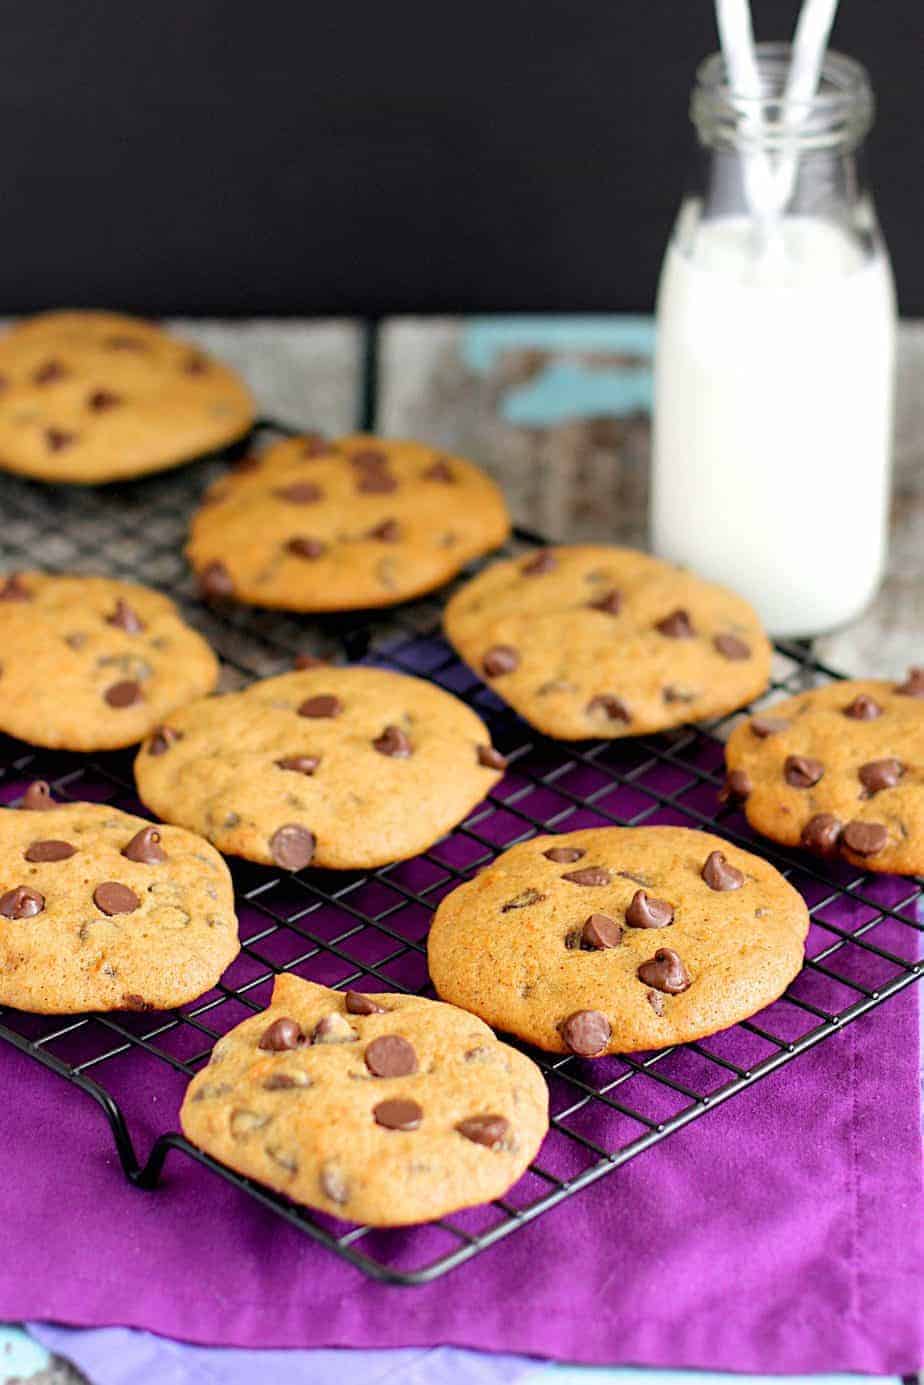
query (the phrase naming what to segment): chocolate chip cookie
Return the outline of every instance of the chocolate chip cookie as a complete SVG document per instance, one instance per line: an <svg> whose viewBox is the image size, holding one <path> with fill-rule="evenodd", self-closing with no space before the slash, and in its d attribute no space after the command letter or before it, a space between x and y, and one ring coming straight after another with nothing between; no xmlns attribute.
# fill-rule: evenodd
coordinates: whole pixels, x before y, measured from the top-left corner
<svg viewBox="0 0 924 1385"><path fill-rule="evenodd" d="M293 871L313 864L336 868L367 868L410 857L431 845L470 813L500 778L504 765L478 716L452 695L422 680L372 668L322 666L258 681L244 691L198 701L177 712L143 745L134 766L141 799L160 817L201 832L222 851Z"/></svg>
<svg viewBox="0 0 924 1385"><path fill-rule="evenodd" d="M210 1063L190 1083L180 1115L183 1131L194 1144L227 1165L301 1203L343 1219L379 1226L398 1226L425 1221L502 1196L527 1168L548 1129L547 1090L539 1069L521 1053L499 1042L481 1021L450 1006L408 995L341 993L285 974L277 978L270 1008L237 1026L217 1042Z"/></svg>
<svg viewBox="0 0 924 1385"><path fill-rule="evenodd" d="M614 738L658 731L681 723L717 716L743 705L767 686L772 651L754 610L738 595L638 551L600 546L553 547L491 565L456 592L445 608L445 633L467 663L526 720L546 734L559 739Z"/></svg>
<svg viewBox="0 0 924 1385"><path fill-rule="evenodd" d="M448 895L440 904L430 930L428 948L430 974L440 997L543 1049L588 1057L656 1048L699 1038L737 1023L775 1000L800 969L809 920L804 900L770 864L710 834L677 827L594 829L534 838L505 852L492 866Z"/></svg>
<svg viewBox="0 0 924 1385"><path fill-rule="evenodd" d="M509 534L509 520L501 491L475 464L420 443L358 435L332 440L313 435L280 442L213 485L194 518L187 553L206 598L230 598L262 606L301 611L329 611L392 605L440 586L474 558L499 546Z"/></svg>
<svg viewBox="0 0 924 1385"><path fill-rule="evenodd" d="M727 794L742 801L749 823L764 835L787 846L801 846L824 857L840 857L872 871L924 874L924 668L916 668L897 683L870 680L834 682L777 703L766 713L740 721L726 745Z"/></svg>
<svg viewBox="0 0 924 1385"><path fill-rule="evenodd" d="M134 477L164 469L220 448L249 432L256 412L248 388L235 373L206 354L146 321L115 313L88 311L55 311L23 320L0 339L0 468L45 480L93 484Z"/></svg>
<svg viewBox="0 0 924 1385"><path fill-rule="evenodd" d="M46 785L38 782L27 791L22 809L0 809L0 1004L45 1014L68 1014L89 1011L165 1009L191 1001L212 987L239 951L232 886L228 869L218 853L199 837L175 827L162 827L101 804L54 804Z"/></svg>
<svg viewBox="0 0 924 1385"><path fill-rule="evenodd" d="M143 586L100 577L62 576L29 571L0 577L0 730L36 745L79 751L119 748L137 743L180 705L213 689L218 677L218 662L205 640L184 623L171 600Z"/></svg>

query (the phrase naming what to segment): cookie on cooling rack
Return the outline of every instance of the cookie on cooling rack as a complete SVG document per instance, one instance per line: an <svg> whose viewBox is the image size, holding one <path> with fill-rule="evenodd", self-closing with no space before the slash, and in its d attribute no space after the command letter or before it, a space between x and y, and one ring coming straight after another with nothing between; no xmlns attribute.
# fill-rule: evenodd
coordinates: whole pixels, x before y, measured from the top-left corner
<svg viewBox="0 0 924 1385"><path fill-rule="evenodd" d="M767 712L741 721L729 739L726 749L728 793L742 800L749 823L768 838L788 846L802 846L820 855L842 858L873 871L924 875L924 668L915 668L899 683L871 680L836 681L774 704Z"/></svg>
<svg viewBox="0 0 924 1385"><path fill-rule="evenodd" d="M541 1048L589 1057L654 1048L696 1039L740 1022L777 998L801 968L809 918L802 898L769 863L712 835L678 827L594 829L536 838L511 848L474 879L458 887L440 903L428 937L429 972L440 997Z"/></svg>
<svg viewBox="0 0 924 1385"><path fill-rule="evenodd" d="M389 606L439 587L475 557L497 548L509 536L509 519L501 491L476 465L423 444L358 435L328 441L316 434L280 442L211 486L193 520L187 552L205 596L291 610L313 612Z"/></svg>
<svg viewBox="0 0 924 1385"><path fill-rule="evenodd" d="M523 1175L548 1129L548 1095L541 1072L525 1055L499 1042L483 1022L450 1006L409 995L341 993L285 974L277 978L270 1008L234 1028L217 1042L209 1065L191 1081L180 1114L183 1131L193 1143L225 1164L303 1204L347 1220L379 1226L397 1226L427 1221L501 1196Z"/></svg>
<svg viewBox="0 0 924 1385"><path fill-rule="evenodd" d="M504 765L479 717L453 695L419 679L371 667L318 667L261 680L243 691L197 701L177 711L142 747L134 765L141 799L160 817L201 832L222 851L291 870L313 865L337 868L366 868L404 859L426 849L457 824L481 801L501 776Z"/></svg>
<svg viewBox="0 0 924 1385"><path fill-rule="evenodd" d="M239 951L233 892L229 872L218 852L200 838L175 827L161 827L105 805L86 803L55 804L45 783L37 782L28 789L20 809L0 809L0 1004L44 1014L69 1014L90 1011L165 1009L191 1001L212 987Z"/></svg>
<svg viewBox="0 0 924 1385"><path fill-rule="evenodd" d="M23 320L0 338L0 468L48 481L94 484L135 477L171 467L229 444L250 431L255 415L253 400L244 382L232 371L196 348L146 321L120 314L96 311L54 311Z"/></svg>
<svg viewBox="0 0 924 1385"><path fill-rule="evenodd" d="M771 648L754 610L738 595L639 551L601 546L553 547L491 565L454 593L443 616L446 634L461 655L522 717L547 735L560 739L614 738L648 733L732 711L763 691L769 679Z"/></svg>
<svg viewBox="0 0 924 1385"><path fill-rule="evenodd" d="M102 577L65 576L29 571L0 577L0 731L44 747L83 751L120 748L137 743L181 704L210 691L218 681L218 662L206 641L185 624L172 601L147 587Z"/></svg>

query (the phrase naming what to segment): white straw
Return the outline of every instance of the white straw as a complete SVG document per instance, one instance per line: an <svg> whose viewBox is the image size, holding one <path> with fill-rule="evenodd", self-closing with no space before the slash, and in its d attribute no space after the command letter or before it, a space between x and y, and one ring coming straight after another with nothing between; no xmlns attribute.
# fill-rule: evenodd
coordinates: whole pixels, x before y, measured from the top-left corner
<svg viewBox="0 0 924 1385"><path fill-rule="evenodd" d="M716 0L717 25L730 88L735 96L758 102L763 91L755 50L755 44L748 0ZM746 200L753 217L763 225L773 213L776 188L767 156L759 147L761 116L758 108L745 117L742 123L755 138L756 148L744 154L744 183Z"/></svg>
<svg viewBox="0 0 924 1385"><path fill-rule="evenodd" d="M838 0L804 0L794 35L791 63L783 98L783 125L794 134L777 171L775 201L778 215L784 210L793 196L798 166L798 158L794 138L806 106L816 94L829 38L837 9Z"/></svg>

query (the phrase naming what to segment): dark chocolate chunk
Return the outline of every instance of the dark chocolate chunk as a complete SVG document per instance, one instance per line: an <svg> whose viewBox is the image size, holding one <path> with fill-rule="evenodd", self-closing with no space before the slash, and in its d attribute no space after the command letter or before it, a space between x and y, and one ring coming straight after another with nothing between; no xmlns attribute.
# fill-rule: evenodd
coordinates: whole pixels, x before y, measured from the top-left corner
<svg viewBox="0 0 924 1385"><path fill-rule="evenodd" d="M711 889L720 892L736 890L742 887L745 879L744 874L729 862L721 851L715 850L710 853L705 862L701 872L702 878Z"/></svg>
<svg viewBox="0 0 924 1385"><path fill-rule="evenodd" d="M607 915L601 914L592 914L585 920L581 933L581 946L587 949L601 950L620 946L622 939L622 927L613 919Z"/></svg>
<svg viewBox="0 0 924 1385"><path fill-rule="evenodd" d="M574 847L553 847L542 853L545 858L557 864L571 864L582 858L586 854L585 850Z"/></svg>
<svg viewBox="0 0 924 1385"><path fill-rule="evenodd" d="M134 912L140 906L140 900L133 890L123 884L114 881L104 882L97 886L93 893L93 900L99 910L108 916Z"/></svg>
<svg viewBox="0 0 924 1385"><path fill-rule="evenodd" d="M418 1071L418 1062L416 1053L412 1045L400 1035L388 1034L372 1040L367 1046L364 1053L364 1061L369 1071L376 1077L389 1078L408 1076Z"/></svg>
<svg viewBox="0 0 924 1385"><path fill-rule="evenodd" d="M543 575L554 570L557 566L557 561L554 554L548 550L542 550L521 564L520 571L523 575L532 576Z"/></svg>
<svg viewBox="0 0 924 1385"><path fill-rule="evenodd" d="M32 811L45 811L58 808L60 805L53 800L48 783L42 780L32 782L27 788L20 803L20 808Z"/></svg>
<svg viewBox="0 0 924 1385"><path fill-rule="evenodd" d="M507 759L490 745L478 745L477 750L477 760L479 765L504 772L507 768Z"/></svg>
<svg viewBox="0 0 924 1385"><path fill-rule="evenodd" d="M148 754L158 756L164 754L174 743L183 738L183 734L166 725L162 725L154 731L148 744Z"/></svg>
<svg viewBox="0 0 924 1385"><path fill-rule="evenodd" d="M322 490L312 482L306 481L299 481L273 491L274 496L284 501L295 504L311 504L320 501L323 496Z"/></svg>
<svg viewBox="0 0 924 1385"><path fill-rule="evenodd" d="M68 842L61 840L45 839L32 842L25 851L24 859L32 863L46 863L57 862L69 859L76 853L77 848Z"/></svg>
<svg viewBox="0 0 924 1385"><path fill-rule="evenodd" d="M284 770L309 776L314 774L322 759L318 756L308 756L302 755L283 758L275 762L276 766Z"/></svg>
<svg viewBox="0 0 924 1385"><path fill-rule="evenodd" d="M286 824L276 830L269 842L270 852L275 863L285 870L294 871L299 870L309 865L313 858L316 846L316 838L309 830L298 824Z"/></svg>
<svg viewBox="0 0 924 1385"><path fill-rule="evenodd" d="M288 540L285 546L287 552L297 557L310 560L319 559L326 551L326 545L321 540L307 536L297 536Z"/></svg>
<svg viewBox="0 0 924 1385"><path fill-rule="evenodd" d="M295 1049L304 1042L305 1037L300 1027L296 1021L287 1017L281 1017L270 1024L260 1037L259 1048L268 1051L287 1051Z"/></svg>
<svg viewBox="0 0 924 1385"><path fill-rule="evenodd" d="M691 983L690 978L678 954L670 948L659 948L653 957L639 966L636 973L639 980L655 990L669 994L678 994L688 989Z"/></svg>
<svg viewBox="0 0 924 1385"><path fill-rule="evenodd" d="M528 888L504 904L501 909L502 913L528 907L543 901L546 897L543 893L534 888Z"/></svg>
<svg viewBox="0 0 924 1385"><path fill-rule="evenodd" d="M141 829L135 834L123 849L121 854L128 859L143 864L159 864L167 859L167 854L161 845L161 832L152 825Z"/></svg>
<svg viewBox="0 0 924 1385"><path fill-rule="evenodd" d="M584 1057L598 1057L606 1048L612 1033L611 1025L606 1016L597 1011L583 1010L574 1013L562 1023L560 1030L564 1043L571 1052Z"/></svg>
<svg viewBox="0 0 924 1385"><path fill-rule="evenodd" d="M858 776L865 789L874 794L886 789L894 787L898 784L904 773L904 767L901 761L894 757L887 757L882 759L865 763L858 769Z"/></svg>
<svg viewBox="0 0 924 1385"><path fill-rule="evenodd" d="M103 389L99 389L92 392L87 398L87 407L93 412L103 412L119 405L122 401L120 396L110 391Z"/></svg>
<svg viewBox="0 0 924 1385"><path fill-rule="evenodd" d="M625 920L627 925L634 928L655 929L668 926L674 922L674 910L672 905L664 900L651 897L642 889L636 891L625 913Z"/></svg>
<svg viewBox="0 0 924 1385"><path fill-rule="evenodd" d="M32 377L33 383L43 385L56 382L68 376L71 372L57 360L49 360L38 367L34 372Z"/></svg>
<svg viewBox="0 0 924 1385"><path fill-rule="evenodd" d="M600 712L604 713L609 720L627 723L631 720L631 715L627 706L621 698L612 694L602 694L596 696L589 701L585 710L590 715Z"/></svg>
<svg viewBox="0 0 924 1385"><path fill-rule="evenodd" d="M401 527L396 519L386 519L369 530L366 537L384 542L397 542L401 536Z"/></svg>
<svg viewBox="0 0 924 1385"><path fill-rule="evenodd" d="M49 451L55 452L63 450L75 443L77 434L54 427L50 427L45 429L45 440Z"/></svg>
<svg viewBox="0 0 924 1385"><path fill-rule="evenodd" d="M368 1015L380 1013L386 1013L385 1008L377 1004L371 996L353 991L346 991L345 1004L347 1012L356 1015Z"/></svg>
<svg viewBox="0 0 924 1385"><path fill-rule="evenodd" d="M114 612L106 618L108 624L121 629L127 633L134 634L142 633L146 627L135 612L123 599L118 598Z"/></svg>
<svg viewBox="0 0 924 1385"><path fill-rule="evenodd" d="M417 1102L409 1099L394 1098L378 1103L372 1112L376 1123L386 1129L410 1132L417 1129L420 1125L423 1115L422 1109Z"/></svg>
<svg viewBox="0 0 924 1385"><path fill-rule="evenodd" d="M655 627L661 634L667 637L684 639L693 637L695 633L689 613L683 609L677 609L656 623Z"/></svg>
<svg viewBox="0 0 924 1385"><path fill-rule="evenodd" d="M879 703L871 696L860 693L848 705L843 708L843 714L849 718L864 721L876 719L882 715L883 710Z"/></svg>
<svg viewBox="0 0 924 1385"><path fill-rule="evenodd" d="M303 717L319 719L332 718L338 716L343 709L343 704L337 696L332 694L315 694L304 700L297 709L297 714Z"/></svg>
<svg viewBox="0 0 924 1385"><path fill-rule="evenodd" d="M580 886L597 887L609 884L611 879L610 873L605 867L591 866L571 872L564 873L561 878L565 880Z"/></svg>
<svg viewBox="0 0 924 1385"><path fill-rule="evenodd" d="M372 744L379 753L392 758L409 758L413 753L414 747L405 732L399 727L395 725L388 725L380 735L373 740Z"/></svg>
<svg viewBox="0 0 924 1385"><path fill-rule="evenodd" d="M760 739L765 739L772 735L786 730L790 724L789 720L765 716L758 716L751 719L750 726L752 733Z"/></svg>
<svg viewBox="0 0 924 1385"><path fill-rule="evenodd" d="M611 589L587 603L590 608L611 615L618 615L621 609L622 601L621 593L616 589Z"/></svg>
<svg viewBox="0 0 924 1385"><path fill-rule="evenodd" d="M855 854L863 857L877 854L884 849L888 841L888 830L884 824L859 820L854 820L847 823L842 834L842 844Z"/></svg>
<svg viewBox="0 0 924 1385"><path fill-rule="evenodd" d="M842 831L842 824L839 818L829 813L820 813L812 816L803 827L800 840L804 847L825 856L831 855L836 851Z"/></svg>
<svg viewBox="0 0 924 1385"><path fill-rule="evenodd" d="M733 801L742 801L748 797L752 790L753 786L749 776L744 770L737 769L728 771L723 788L719 794L720 801L724 802Z"/></svg>
<svg viewBox="0 0 924 1385"><path fill-rule="evenodd" d="M456 1124L455 1130L468 1140L493 1150L501 1148L508 1137L509 1123L503 1116L492 1114L485 1114L465 1118Z"/></svg>
<svg viewBox="0 0 924 1385"><path fill-rule="evenodd" d="M456 479L448 462L445 458L437 458L422 474L424 479L447 483L451 483Z"/></svg>
<svg viewBox="0 0 924 1385"><path fill-rule="evenodd" d="M134 680L120 680L106 689L103 695L106 702L109 706L120 709L134 705L143 699L143 693L140 684Z"/></svg>
<svg viewBox="0 0 924 1385"><path fill-rule="evenodd" d="M799 755L790 755L785 760L783 770L784 778L789 785L801 789L810 788L820 781L824 773L824 765L820 760L810 757Z"/></svg>
<svg viewBox="0 0 924 1385"><path fill-rule="evenodd" d="M515 671L519 665L519 653L514 647L503 645L491 647L485 654L482 661L483 672L489 677L497 677Z"/></svg>
<svg viewBox="0 0 924 1385"><path fill-rule="evenodd" d="M749 658L751 653L750 646L738 637L732 634L723 633L714 637L713 644L718 653L727 659L734 661L739 661Z"/></svg>
<svg viewBox="0 0 924 1385"><path fill-rule="evenodd" d="M15 920L36 916L44 910L45 904L45 897L37 891L25 886L18 886L0 895L0 916Z"/></svg>

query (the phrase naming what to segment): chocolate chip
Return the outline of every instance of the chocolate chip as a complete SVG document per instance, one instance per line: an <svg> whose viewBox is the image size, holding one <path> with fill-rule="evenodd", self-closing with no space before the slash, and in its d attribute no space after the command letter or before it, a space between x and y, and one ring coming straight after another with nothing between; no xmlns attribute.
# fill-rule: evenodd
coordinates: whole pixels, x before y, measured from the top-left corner
<svg viewBox="0 0 924 1385"><path fill-rule="evenodd" d="M879 853L888 843L888 830L884 824L854 820L847 823L842 836L842 843L853 853L864 857Z"/></svg>
<svg viewBox="0 0 924 1385"><path fill-rule="evenodd" d="M718 653L727 659L735 661L745 660L750 657L751 651L749 645L733 634L719 634L712 639L714 646Z"/></svg>
<svg viewBox="0 0 924 1385"><path fill-rule="evenodd" d="M322 500L323 493L318 486L310 482L296 482L287 486L274 490L273 494L280 499L295 504L311 504Z"/></svg>
<svg viewBox="0 0 924 1385"><path fill-rule="evenodd" d="M161 845L161 834L159 830L150 826L139 830L122 850L121 854L128 859L138 863L147 864L157 864L167 860L167 854Z"/></svg>
<svg viewBox="0 0 924 1385"><path fill-rule="evenodd" d="M109 349L116 350L143 352L147 350L147 344L138 338L122 335L112 335L104 340L103 345Z"/></svg>
<svg viewBox="0 0 924 1385"><path fill-rule="evenodd" d="M123 599L119 598L113 613L105 618L107 623L124 631L131 634L142 633L146 627L135 612Z"/></svg>
<svg viewBox="0 0 924 1385"><path fill-rule="evenodd" d="M356 1015L368 1015L386 1012L384 1008L376 1003L370 996L353 991L347 991L345 1001L347 1012Z"/></svg>
<svg viewBox="0 0 924 1385"><path fill-rule="evenodd" d="M310 654L299 654L294 657L293 666L296 670L303 670L326 666L330 661Z"/></svg>
<svg viewBox="0 0 924 1385"><path fill-rule="evenodd" d="M400 1035L384 1035L375 1039L367 1045L364 1055L365 1065L375 1077L388 1078L408 1076L418 1071L418 1062L416 1053L412 1045Z"/></svg>
<svg viewBox="0 0 924 1385"><path fill-rule="evenodd" d="M501 913L507 912L531 906L544 900L546 896L535 888L527 888L502 906Z"/></svg>
<svg viewBox="0 0 924 1385"><path fill-rule="evenodd" d="M571 1052L584 1057L594 1057L599 1055L606 1049L612 1034L611 1026L606 1016L595 1010L581 1010L568 1017L561 1025L561 1034L564 1042Z"/></svg>
<svg viewBox="0 0 924 1385"><path fill-rule="evenodd" d="M270 1024L263 1032L258 1045L261 1050L278 1052L294 1050L304 1042L305 1037L300 1027L296 1021L288 1017L281 1017Z"/></svg>
<svg viewBox="0 0 924 1385"><path fill-rule="evenodd" d="M71 858L78 849L64 840L45 839L32 842L25 851L24 856L25 860L34 863L57 862Z"/></svg>
<svg viewBox="0 0 924 1385"><path fill-rule="evenodd" d="M107 916L133 912L139 907L140 900L133 890L123 884L113 881L100 883L93 892L93 900L99 910Z"/></svg>
<svg viewBox="0 0 924 1385"><path fill-rule="evenodd" d="M361 472L357 482L357 488L360 492L371 493L389 493L395 491L398 486L397 479L385 471L370 468Z"/></svg>
<svg viewBox="0 0 924 1385"><path fill-rule="evenodd" d="M31 783L27 788L21 800L20 807L30 811L45 811L57 808L61 806L52 799L50 788L46 781L38 780Z"/></svg>
<svg viewBox="0 0 924 1385"><path fill-rule="evenodd" d="M581 945L588 949L609 949L620 945L622 938L622 928L615 920L605 914L592 914L585 920L581 933Z"/></svg>
<svg viewBox="0 0 924 1385"><path fill-rule="evenodd" d="M924 666L916 666L911 668L904 682L895 686L894 691L898 694L918 698L924 698Z"/></svg>
<svg viewBox="0 0 924 1385"><path fill-rule="evenodd" d="M0 587L0 601L24 602L32 600L32 595L24 583L20 574L14 572L7 577Z"/></svg>
<svg viewBox="0 0 924 1385"><path fill-rule="evenodd" d="M191 353L185 360L182 368L185 373L191 375L201 375L207 372L208 368L208 362L203 356L197 353Z"/></svg>
<svg viewBox="0 0 924 1385"><path fill-rule="evenodd" d="M448 462L445 458L439 458L430 465L422 474L425 479L447 483L451 483L456 479Z"/></svg>
<svg viewBox="0 0 924 1385"><path fill-rule="evenodd" d="M666 685L662 691L662 696L665 703L669 704L688 704L694 702L699 695L697 691L691 689L687 689L673 685Z"/></svg>
<svg viewBox="0 0 924 1385"><path fill-rule="evenodd" d="M369 468L376 469L387 465L388 459L386 452L372 448L366 448L354 453L350 458L351 464L359 468L365 469Z"/></svg>
<svg viewBox="0 0 924 1385"><path fill-rule="evenodd" d="M836 850L841 835L842 827L841 820L831 813L820 813L811 817L803 827L800 838L802 846L824 856L832 855Z"/></svg>
<svg viewBox="0 0 924 1385"><path fill-rule="evenodd" d="M772 735L786 730L791 723L786 719L769 717L753 717L750 722L750 728L753 734L760 739L765 739Z"/></svg>
<svg viewBox="0 0 924 1385"><path fill-rule="evenodd" d="M276 766L284 770L309 776L314 774L322 759L318 756L293 756L275 761Z"/></svg>
<svg viewBox="0 0 924 1385"><path fill-rule="evenodd" d="M553 847L542 853L545 858L557 864L571 864L582 858L586 853L583 849L572 847Z"/></svg>
<svg viewBox="0 0 924 1385"><path fill-rule="evenodd" d="M401 528L396 519L386 519L368 531L365 537L385 542L397 542L401 535Z"/></svg>
<svg viewBox="0 0 924 1385"><path fill-rule="evenodd" d="M542 550L521 565L520 572L524 575L530 576L543 575L556 569L557 561L554 554L548 550Z"/></svg>
<svg viewBox="0 0 924 1385"><path fill-rule="evenodd" d="M232 596L234 592L234 585L231 575L223 562L216 560L206 565L198 575L198 583L200 595L207 599L223 599Z"/></svg>
<svg viewBox="0 0 924 1385"><path fill-rule="evenodd" d="M285 546L287 552L297 557L310 560L319 559L326 551L326 544L318 539L306 536L297 536L288 540Z"/></svg>
<svg viewBox="0 0 924 1385"><path fill-rule="evenodd" d="M324 1044L336 1044L357 1042L358 1036L343 1015L338 1012L333 1012L322 1017L315 1026L310 1040L313 1045Z"/></svg>
<svg viewBox="0 0 924 1385"><path fill-rule="evenodd" d="M287 1090L297 1088L304 1088L312 1085L308 1075L300 1072L294 1073L279 1072L270 1074L261 1084L263 1089L268 1091Z"/></svg>
<svg viewBox="0 0 924 1385"><path fill-rule="evenodd" d="M386 1100L377 1104L373 1110L373 1115L377 1124L386 1129L402 1131L413 1131L419 1127L423 1116L422 1108L413 1100L396 1098Z"/></svg>
<svg viewBox="0 0 924 1385"><path fill-rule="evenodd" d="M632 928L655 929L665 927L674 922L674 909L667 901L650 896L642 889L636 891L625 913L626 924Z"/></svg>
<svg viewBox="0 0 924 1385"><path fill-rule="evenodd" d="M485 1114L465 1118L456 1124L455 1129L465 1138L477 1144L493 1150L501 1149L507 1139L509 1132L509 1122L502 1116L494 1114Z"/></svg>
<svg viewBox="0 0 924 1385"><path fill-rule="evenodd" d="M627 723L632 719L628 708L623 700L617 696L610 694L602 694L596 696L588 702L585 711L590 715L600 712L604 713L609 720Z"/></svg>
<svg viewBox="0 0 924 1385"><path fill-rule="evenodd" d="M44 896L37 891L25 886L18 886L0 895L0 916L16 920L36 916L44 910L45 904Z"/></svg>
<svg viewBox="0 0 924 1385"><path fill-rule="evenodd" d="M684 639L693 637L695 632L688 612L683 609L677 609L655 624L655 629L665 636L671 638L679 638Z"/></svg>
<svg viewBox="0 0 924 1385"><path fill-rule="evenodd" d="M48 450L54 452L66 449L76 441L76 433L53 427L45 429L45 439Z"/></svg>
<svg viewBox="0 0 924 1385"><path fill-rule="evenodd" d="M338 716L343 709L343 704L337 696L332 694L316 694L303 701L297 709L297 714L303 717L319 719L332 718Z"/></svg>
<svg viewBox="0 0 924 1385"><path fill-rule="evenodd" d="M409 758L413 753L413 745L403 730L395 725L388 725L379 737L375 738L372 743L374 747L379 753L392 758Z"/></svg>
<svg viewBox="0 0 924 1385"><path fill-rule="evenodd" d="M495 677L510 673L516 670L519 665L519 653L514 647L503 645L491 647L485 654L482 661L483 672L489 677Z"/></svg>
<svg viewBox="0 0 924 1385"><path fill-rule="evenodd" d="M649 989L646 993L646 998L657 1016L663 1016L664 1010L664 1002L662 994L655 990Z"/></svg>
<svg viewBox="0 0 924 1385"><path fill-rule="evenodd" d="M343 1205L348 1201L349 1193L349 1186L343 1172L336 1164L329 1162L323 1165L320 1171L319 1178L320 1187L324 1195L337 1205Z"/></svg>
<svg viewBox="0 0 924 1385"><path fill-rule="evenodd" d="M58 360L49 360L41 365L34 371L32 379L35 384L42 385L55 382L67 377L71 373Z"/></svg>
<svg viewBox="0 0 924 1385"><path fill-rule="evenodd" d="M866 763L858 769L858 777L865 788L872 794L891 788L898 784L904 772L904 767L901 761L893 757L889 757Z"/></svg>
<svg viewBox="0 0 924 1385"><path fill-rule="evenodd" d="M590 608L607 614L618 615L622 605L622 595L617 589L612 589L587 603Z"/></svg>
<svg viewBox="0 0 924 1385"><path fill-rule="evenodd" d="M691 983L690 978L678 954L670 948L662 948L657 950L653 957L639 966L636 973L639 980L656 990L669 994L678 994L688 989Z"/></svg>
<svg viewBox="0 0 924 1385"><path fill-rule="evenodd" d="M269 844L271 854L275 863L283 869L291 871L299 870L309 865L313 858L316 846L316 838L309 830L297 824L287 824L277 829L271 838Z"/></svg>
<svg viewBox="0 0 924 1385"><path fill-rule="evenodd" d="M791 755L786 758L783 768L784 778L789 785L801 789L810 788L821 780L824 773L824 765L820 760L810 757L798 755Z"/></svg>
<svg viewBox="0 0 924 1385"><path fill-rule="evenodd" d="M149 1002L139 994L133 993L123 994L122 1001L123 1007L131 1011L138 1012L150 1011L154 1008L153 1003Z"/></svg>
<svg viewBox="0 0 924 1385"><path fill-rule="evenodd" d="M103 696L107 704L114 708L124 708L134 705L144 699L140 684L134 680L122 680L106 688Z"/></svg>
<svg viewBox="0 0 924 1385"><path fill-rule="evenodd" d="M104 389L100 389L93 392L88 396L87 407L93 412L102 412L117 406L122 402L121 396Z"/></svg>
<svg viewBox="0 0 924 1385"><path fill-rule="evenodd" d="M563 874L562 879L581 886L603 886L609 884L611 879L610 873L605 867L592 866Z"/></svg>
<svg viewBox="0 0 924 1385"><path fill-rule="evenodd" d="M306 434L301 441L301 456L306 459L312 459L316 457L333 453L336 448L320 433Z"/></svg>
<svg viewBox="0 0 924 1385"><path fill-rule="evenodd" d="M169 726L163 725L154 731L148 745L148 753L153 756L163 755L174 743L183 738L183 733L175 730Z"/></svg>
<svg viewBox="0 0 924 1385"><path fill-rule="evenodd" d="M490 745L478 745L477 750L477 760L479 765L504 772L507 768L507 759Z"/></svg>
<svg viewBox="0 0 924 1385"><path fill-rule="evenodd" d="M730 863L721 851L715 850L708 855L701 872L701 876L705 883L713 890L720 892L738 890L744 883L744 874Z"/></svg>
<svg viewBox="0 0 924 1385"><path fill-rule="evenodd" d="M741 801L747 798L752 791L753 786L749 776L745 771L738 769L728 771L723 788L718 795L721 802L736 801Z"/></svg>
<svg viewBox="0 0 924 1385"><path fill-rule="evenodd" d="M876 719L882 715L883 708L870 695L860 693L848 705L843 708L843 714L849 718L864 721Z"/></svg>

